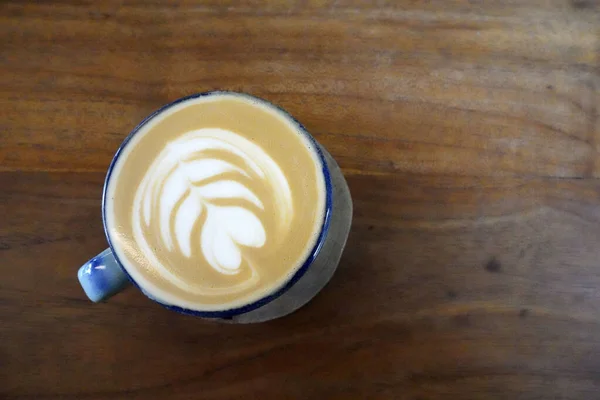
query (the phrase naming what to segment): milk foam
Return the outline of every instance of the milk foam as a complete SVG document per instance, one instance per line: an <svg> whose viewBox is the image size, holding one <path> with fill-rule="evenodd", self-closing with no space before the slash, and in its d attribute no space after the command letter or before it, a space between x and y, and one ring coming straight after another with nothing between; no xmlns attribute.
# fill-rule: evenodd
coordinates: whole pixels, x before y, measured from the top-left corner
<svg viewBox="0 0 600 400"><path fill-rule="evenodd" d="M108 176L103 199L106 230L114 252L124 269L146 294L162 303L199 311L226 310L251 304L283 287L301 269L315 249L327 217L325 175L317 146L292 117L263 101L243 94L216 92L181 101L167 107L146 120L122 146Z"/></svg>
<svg viewBox="0 0 600 400"><path fill-rule="evenodd" d="M260 147L235 132L218 128L204 128L187 132L169 143L151 163L135 194L132 215L132 223L134 238L141 252L150 262L158 275L182 290L200 294L236 293L254 285L260 278L260 272L244 254L247 248L260 248L264 246L269 236L285 232L289 227L294 210L290 185L284 173L275 161ZM222 275L233 275L238 273L243 265L247 265L252 271L250 278L232 287L218 288L191 283L180 278L160 258L151 245L158 239L169 252L179 252L189 259L197 248L207 263L199 263L196 268L211 268ZM277 215L278 232L267 232L263 223L256 213L257 209ZM249 180L260 181L266 188L270 199L261 198L243 183ZM265 210L265 204L270 204L273 209ZM193 233L199 229L199 238Z"/></svg>

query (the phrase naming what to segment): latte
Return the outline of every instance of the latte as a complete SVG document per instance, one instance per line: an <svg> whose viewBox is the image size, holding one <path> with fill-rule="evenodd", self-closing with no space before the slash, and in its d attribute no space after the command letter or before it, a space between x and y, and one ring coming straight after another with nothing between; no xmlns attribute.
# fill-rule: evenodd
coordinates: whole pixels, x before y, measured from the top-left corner
<svg viewBox="0 0 600 400"><path fill-rule="evenodd" d="M202 96L183 100L156 113L144 122L123 146L108 177L105 195L105 226L115 254L128 273L149 296L163 303L193 310L218 311L244 306L277 291L299 270L315 248L324 223L326 192L322 166L316 145L290 116L266 102L244 95L226 92L215 92Z"/></svg>

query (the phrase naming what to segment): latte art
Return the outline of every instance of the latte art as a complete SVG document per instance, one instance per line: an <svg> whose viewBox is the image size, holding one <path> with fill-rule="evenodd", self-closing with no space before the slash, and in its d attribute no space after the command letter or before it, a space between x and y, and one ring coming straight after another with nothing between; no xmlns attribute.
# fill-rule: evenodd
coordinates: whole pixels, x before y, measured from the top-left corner
<svg viewBox="0 0 600 400"><path fill-rule="evenodd" d="M283 111L259 99L234 93L216 92L176 102L148 118L124 144L108 177L104 195L106 228L112 248L122 266L147 295L163 303L191 310L216 311L246 306L277 292L295 277L315 250L327 216L324 168L316 145L299 124Z"/></svg>
<svg viewBox="0 0 600 400"><path fill-rule="evenodd" d="M188 132L167 144L165 148L151 164L136 192L133 205L132 222L134 237L145 257L150 260L160 276L183 290L206 295L222 293L233 293L247 289L260 280L260 272L245 253L246 248L262 248L267 241L275 242L286 235L293 215L293 204L290 186L283 171L263 149L236 133L218 128L204 128ZM249 269L248 279L228 287L213 287L187 281L179 276L168 264L169 254L178 253L188 258L195 255L198 261L196 268L211 268L218 273L228 275L237 274L244 268ZM275 216L276 224L268 232L260 217L266 212ZM157 248L166 249L166 255L153 250ZM261 196L253 191L253 187L260 189Z"/></svg>

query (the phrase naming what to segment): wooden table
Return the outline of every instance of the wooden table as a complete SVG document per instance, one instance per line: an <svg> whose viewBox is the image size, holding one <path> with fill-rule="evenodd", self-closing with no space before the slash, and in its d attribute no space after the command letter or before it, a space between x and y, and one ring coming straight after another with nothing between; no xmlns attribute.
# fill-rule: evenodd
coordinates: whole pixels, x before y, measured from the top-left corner
<svg viewBox="0 0 600 400"><path fill-rule="evenodd" d="M600 2L593 0L274 1L266 2L224 1L88 1L24 2L16 0L1 3L0 184L0 399L411 399L600 399ZM141 119L161 105L182 96L214 89L246 91L284 106L332 153L344 170L354 198L356 218L337 276L313 302L292 316L266 324L247 326L222 325L169 312L132 289L99 306L88 303L76 279L76 268L106 246L99 212L104 173L122 139Z"/></svg>

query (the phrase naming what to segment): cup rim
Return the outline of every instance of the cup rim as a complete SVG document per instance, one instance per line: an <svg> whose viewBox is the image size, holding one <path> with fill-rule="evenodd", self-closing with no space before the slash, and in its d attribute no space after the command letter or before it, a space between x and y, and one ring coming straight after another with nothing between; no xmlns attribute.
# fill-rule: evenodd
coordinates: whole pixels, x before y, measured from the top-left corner
<svg viewBox="0 0 600 400"><path fill-rule="evenodd" d="M143 119L126 137L120 145L112 159L107 171L102 194L102 218L104 232L117 264L125 274L131 283L149 298L166 308L180 313L207 318L231 319L235 316L255 310L273 301L289 290L307 271L321 250L327 236L331 219L331 215L333 200L333 191L329 168L325 157L320 146L316 140L299 121L283 108L264 99L247 93L224 90L216 90L212 91L201 92L182 97L162 106ZM123 151L139 130L154 118L171 107L186 101L201 97L228 94L247 97L252 100L257 101L279 112L285 117L290 119L297 127L299 132L305 136L313 145L314 150L321 165L325 186L325 207L321 229L312 250L308 254L307 258L293 275L282 285L271 293L259 299L245 305L224 310L201 311L165 303L149 294L134 280L123 265L114 247L107 228L106 207L108 185L115 165Z"/></svg>

